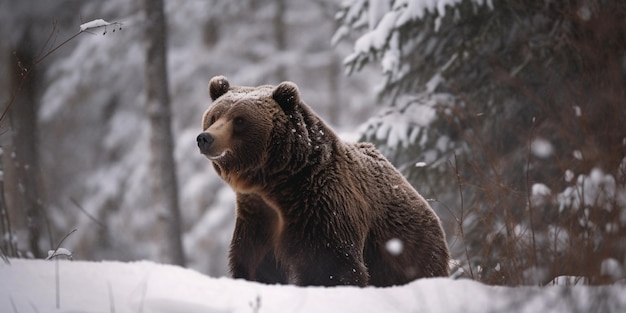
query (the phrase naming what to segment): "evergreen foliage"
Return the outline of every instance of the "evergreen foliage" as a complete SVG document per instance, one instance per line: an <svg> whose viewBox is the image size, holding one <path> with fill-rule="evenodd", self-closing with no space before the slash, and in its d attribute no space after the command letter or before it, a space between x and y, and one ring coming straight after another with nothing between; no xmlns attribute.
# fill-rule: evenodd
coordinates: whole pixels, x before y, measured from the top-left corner
<svg viewBox="0 0 626 313"><path fill-rule="evenodd" d="M389 105L381 116L372 119L363 129L363 139L377 142L417 188L428 197L435 198L433 205L445 221L450 243L464 273L487 283L502 284L545 284L558 276L578 276L593 284L610 282L625 277L626 249L623 239L626 235L626 42L626 2L613 0L549 1L416 0L392 1L356 0L345 3L338 15L341 25L335 36L335 41L350 33L362 34L355 42L354 52L344 60L348 72L357 71L367 64L378 62L384 75L380 90L381 97Z"/></svg>

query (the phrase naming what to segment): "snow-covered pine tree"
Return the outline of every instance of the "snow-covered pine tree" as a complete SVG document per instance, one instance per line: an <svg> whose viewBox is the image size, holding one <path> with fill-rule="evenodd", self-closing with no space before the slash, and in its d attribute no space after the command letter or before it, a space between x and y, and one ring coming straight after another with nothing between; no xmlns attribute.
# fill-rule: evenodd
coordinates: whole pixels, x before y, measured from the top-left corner
<svg viewBox="0 0 626 313"><path fill-rule="evenodd" d="M348 0L337 14L341 24L332 41L337 42L348 34L360 34L354 45L354 52L345 58L347 72L357 71L367 64L379 62L384 78L379 92L389 107L363 127L363 138L377 142L425 196L438 199L432 203L444 220L451 246L465 273L484 282L502 284L547 283L558 275L584 276L589 283L602 283L624 277L626 246L620 243L626 232L626 113L624 106L626 95L626 2L605 0L556 1L423 0ZM606 264L620 264L617 268Z"/></svg>

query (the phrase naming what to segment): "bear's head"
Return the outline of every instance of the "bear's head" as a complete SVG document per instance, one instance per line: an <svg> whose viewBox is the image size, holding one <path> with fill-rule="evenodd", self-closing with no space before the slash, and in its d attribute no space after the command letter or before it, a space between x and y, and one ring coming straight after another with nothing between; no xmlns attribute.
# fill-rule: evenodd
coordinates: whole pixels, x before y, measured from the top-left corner
<svg viewBox="0 0 626 313"><path fill-rule="evenodd" d="M202 119L203 132L197 137L197 143L201 153L211 161L217 173L235 190L244 192L258 187L267 181L276 177L277 173L294 168L298 164L303 164L312 146L309 134L311 128L307 124L319 124L306 106L301 100L298 88L294 83L284 82L276 86L243 87L231 86L225 77L218 76L211 79L209 86L209 92L213 103L205 112Z"/></svg>

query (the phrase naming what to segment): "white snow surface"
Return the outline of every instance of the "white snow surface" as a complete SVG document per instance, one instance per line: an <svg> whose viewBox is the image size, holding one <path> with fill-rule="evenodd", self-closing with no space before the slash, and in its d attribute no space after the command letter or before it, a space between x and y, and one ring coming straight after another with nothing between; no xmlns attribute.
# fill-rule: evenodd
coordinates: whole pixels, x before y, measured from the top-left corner
<svg viewBox="0 0 626 313"><path fill-rule="evenodd" d="M305 287L270 285L227 278L212 278L192 270L170 265L163 265L145 261L128 263L116 262L92 262L59 260L55 261L11 259L10 264L0 263L0 307L2 312L177 312L351 312L551 312L622 312L626 307L626 284L599 287L579 286L523 287L516 288L487 286L471 280L453 280L446 278L422 279L403 286L386 288L332 287Z"/></svg>
<svg viewBox="0 0 626 313"><path fill-rule="evenodd" d="M91 29L109 26L112 25L117 27L121 27L121 24L116 22L112 23L106 21L102 19L96 19L89 22L84 23L80 25L80 32L85 31Z"/></svg>
<svg viewBox="0 0 626 313"><path fill-rule="evenodd" d="M445 16L448 9L453 9L464 0L402 0L394 1L391 10L388 9L386 0L384 4L379 1L370 1L370 5L368 8L367 23L368 21L369 31L362 35L354 44L354 52L344 59L344 63L349 63L356 59L359 55L366 54L371 50L378 51L382 50L392 37L392 33L397 29L413 21L423 19L427 13L432 13L438 15L438 23L441 23L441 18ZM354 0L346 2L343 6L350 8L345 17L348 21L356 19L354 16L363 9L363 0ZM477 6L486 6L492 9L493 5L492 1L476 0L470 0ZM343 36L346 30L341 27L333 38L333 42L337 42L339 38ZM382 58L383 68L386 67L385 63L389 63L389 59Z"/></svg>
<svg viewBox="0 0 626 313"><path fill-rule="evenodd" d="M448 103L453 98L448 94L439 93L435 94L412 96L403 96L398 99L398 103L404 103L401 106L386 108L380 113L369 119L366 123L361 126L360 133L364 133L367 137L378 141L385 142L386 146L394 149L400 145L405 148L414 143L419 137L420 130L425 130L436 117L436 106L444 103ZM433 160L423 160L429 162Z"/></svg>
<svg viewBox="0 0 626 313"><path fill-rule="evenodd" d="M559 204L559 210L562 211L568 208L572 208L576 210L583 208L588 208L596 206L603 207L609 210L614 207L622 207L626 206L626 188L616 183L615 179L612 175L604 173L602 169L598 168L593 168L588 175L579 175L575 185L567 187L564 191L557 195L557 199ZM613 205L605 205L607 204L615 204Z"/></svg>

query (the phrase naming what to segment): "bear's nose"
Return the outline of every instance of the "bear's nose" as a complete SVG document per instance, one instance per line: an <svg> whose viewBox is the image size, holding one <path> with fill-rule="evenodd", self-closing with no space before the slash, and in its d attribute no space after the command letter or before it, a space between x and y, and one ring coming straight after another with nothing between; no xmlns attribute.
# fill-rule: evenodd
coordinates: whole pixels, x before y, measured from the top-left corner
<svg viewBox="0 0 626 313"><path fill-rule="evenodd" d="M209 133L204 132L197 136L197 144L202 154L207 154L212 143L213 143L214 139Z"/></svg>

